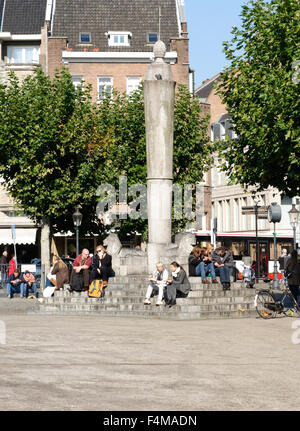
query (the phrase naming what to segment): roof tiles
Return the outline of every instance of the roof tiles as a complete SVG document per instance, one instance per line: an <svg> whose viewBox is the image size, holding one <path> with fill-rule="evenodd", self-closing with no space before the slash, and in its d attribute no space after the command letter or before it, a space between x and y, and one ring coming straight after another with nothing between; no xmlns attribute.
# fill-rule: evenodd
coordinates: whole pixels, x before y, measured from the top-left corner
<svg viewBox="0 0 300 431"><path fill-rule="evenodd" d="M4 12L3 21L2 32L9 32L12 34L40 34L41 28L44 24L45 18L46 4L46 0L6 0L5 8ZM1 6L2 0L0 6L1 11Z"/></svg>
<svg viewBox="0 0 300 431"><path fill-rule="evenodd" d="M179 36L178 21L176 7L176 0L65 0L56 0L56 3L53 26L53 36L61 36L68 37L69 47L77 51L85 49L91 50L96 48L102 51L152 51L153 47L147 43L147 35L151 32L158 33L159 26L158 11L159 6L161 6L162 15L161 22L161 38L166 44L169 51L170 47L170 38ZM123 31L132 33L132 38L130 42L130 47L109 47L107 37L105 33L111 31ZM86 32L91 33L91 45L87 46L82 46L79 42L79 36L80 32Z"/></svg>

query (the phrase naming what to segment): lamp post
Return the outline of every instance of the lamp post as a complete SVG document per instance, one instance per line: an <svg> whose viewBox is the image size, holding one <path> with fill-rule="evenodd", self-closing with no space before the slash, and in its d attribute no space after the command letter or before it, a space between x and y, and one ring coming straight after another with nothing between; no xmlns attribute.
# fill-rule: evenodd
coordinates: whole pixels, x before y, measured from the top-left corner
<svg viewBox="0 0 300 431"><path fill-rule="evenodd" d="M83 216L82 215L80 212L78 207L76 207L76 211L73 214L73 221L76 231L76 254L78 257L79 253L79 228L81 225Z"/></svg>
<svg viewBox="0 0 300 431"><path fill-rule="evenodd" d="M277 256L277 250L276 229L276 223L280 223L282 215L281 206L276 203L271 203L271 204L268 208L268 220L270 223L274 223L274 269L273 284L273 288L276 289L279 287L278 275Z"/></svg>
<svg viewBox="0 0 300 431"><path fill-rule="evenodd" d="M255 205L254 207L255 209L255 221L256 241L256 269L255 267L256 282L260 281L259 280L260 272L260 252L259 247L258 228L258 211L259 205L258 205L260 201L259 198L257 198L253 200Z"/></svg>
<svg viewBox="0 0 300 431"><path fill-rule="evenodd" d="M293 244L294 251L297 247L296 240L296 228L298 224L299 220L299 216L300 212L296 209L295 204L292 204L292 209L288 212L290 220L290 223L293 229L293 237L294 245Z"/></svg>

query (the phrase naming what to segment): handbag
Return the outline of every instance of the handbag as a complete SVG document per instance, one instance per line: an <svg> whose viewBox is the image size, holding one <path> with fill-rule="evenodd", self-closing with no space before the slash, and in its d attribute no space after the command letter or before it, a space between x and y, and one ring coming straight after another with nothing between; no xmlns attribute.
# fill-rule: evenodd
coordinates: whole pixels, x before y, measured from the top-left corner
<svg viewBox="0 0 300 431"><path fill-rule="evenodd" d="M81 273L73 273L72 278L72 289L75 291L81 291L83 289L84 285L83 274Z"/></svg>

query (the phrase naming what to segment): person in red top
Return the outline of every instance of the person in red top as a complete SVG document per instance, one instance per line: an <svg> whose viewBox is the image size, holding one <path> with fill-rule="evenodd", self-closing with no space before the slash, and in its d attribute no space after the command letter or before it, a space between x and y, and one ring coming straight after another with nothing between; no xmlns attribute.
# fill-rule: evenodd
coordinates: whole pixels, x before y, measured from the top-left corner
<svg viewBox="0 0 300 431"><path fill-rule="evenodd" d="M92 259L89 255L89 249L83 249L81 255L77 256L73 263L73 269L71 274L70 287L70 291L74 290L79 291L84 290L88 290L89 285L90 269L92 263Z"/></svg>
<svg viewBox="0 0 300 431"><path fill-rule="evenodd" d="M16 268L15 254L13 252L11 260L9 262L9 269L8 276L12 275L14 272Z"/></svg>

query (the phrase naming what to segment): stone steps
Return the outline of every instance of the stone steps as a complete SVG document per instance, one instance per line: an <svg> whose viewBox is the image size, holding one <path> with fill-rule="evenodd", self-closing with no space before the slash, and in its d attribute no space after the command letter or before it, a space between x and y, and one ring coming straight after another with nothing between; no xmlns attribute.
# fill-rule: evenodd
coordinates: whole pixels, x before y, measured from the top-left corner
<svg viewBox="0 0 300 431"><path fill-rule="evenodd" d="M114 316L172 319L186 319L233 318L249 317L256 315L254 304L255 289L246 289L242 282L232 283L230 291L223 291L221 284L202 284L198 277L190 277L192 290L187 298L178 298L175 307L156 306L156 297L151 299L152 305L143 305L145 293L148 282L148 277L142 276L129 276L127 277L114 277L106 289L104 304L101 299L89 298L87 292L75 292L71 293L67 290L56 292L54 297L44 299L37 303L36 312L46 314L97 314L103 316Z"/></svg>
<svg viewBox="0 0 300 431"><path fill-rule="evenodd" d="M163 305L159 307L155 306L155 304L146 306L142 303L107 303L96 300L93 302L61 302L55 301L51 302L47 301L44 305L50 308L60 307L58 308L69 310L73 308L76 309L88 310L111 311L117 310L132 311L146 311L154 307L157 311L164 312L169 308ZM242 307L250 309L253 305L253 301L246 303L242 301L233 303L232 302L224 303L194 304L182 303L172 307L171 308L174 312L181 311L188 312L213 311L222 309L225 311L234 311Z"/></svg>
<svg viewBox="0 0 300 431"><path fill-rule="evenodd" d="M253 296L223 296L214 297L216 296L208 297L189 297L187 298L177 298L177 304L182 306L187 304L188 305L224 304L229 303L253 303ZM60 296L53 297L43 300L48 304L53 304L57 303L61 304L65 304L69 303L74 304L78 303L87 304L94 304L99 302L99 300L95 298L89 298L85 295L86 296L78 296L74 297ZM106 295L104 302L106 304L143 304L144 296L118 296ZM152 299L152 302L155 306L155 299Z"/></svg>
<svg viewBox="0 0 300 431"><path fill-rule="evenodd" d="M157 318L162 319L185 320L213 319L234 318L240 318L253 317L257 315L256 310L249 308L245 308L245 311L239 311L238 309L230 310L226 310L222 307L217 310L204 310L198 311L189 309L187 312L183 311L173 310L157 311L155 307L153 310L145 309L147 310L129 310L110 307L111 308L105 310L95 306L91 310L90 306L86 308L82 307L74 308L74 305L68 308L64 307L60 307L56 305L55 307L45 306L37 312L44 314L90 315L95 315L121 317L128 317Z"/></svg>

